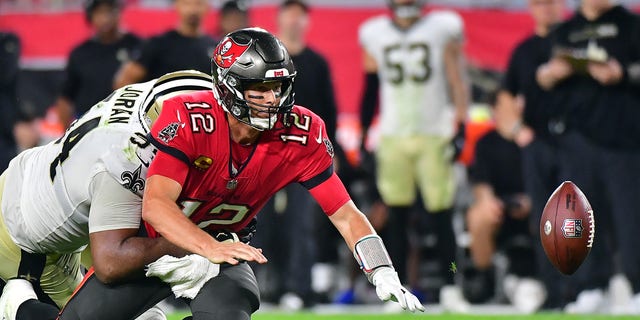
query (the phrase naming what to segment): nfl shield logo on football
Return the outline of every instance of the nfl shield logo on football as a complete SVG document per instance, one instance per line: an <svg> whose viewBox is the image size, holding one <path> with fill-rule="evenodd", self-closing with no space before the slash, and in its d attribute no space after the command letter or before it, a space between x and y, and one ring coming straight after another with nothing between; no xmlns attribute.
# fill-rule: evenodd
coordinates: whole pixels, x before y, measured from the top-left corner
<svg viewBox="0 0 640 320"><path fill-rule="evenodd" d="M582 235L583 228L582 221L581 219L565 219L563 223L562 229L564 237L567 238L580 238Z"/></svg>

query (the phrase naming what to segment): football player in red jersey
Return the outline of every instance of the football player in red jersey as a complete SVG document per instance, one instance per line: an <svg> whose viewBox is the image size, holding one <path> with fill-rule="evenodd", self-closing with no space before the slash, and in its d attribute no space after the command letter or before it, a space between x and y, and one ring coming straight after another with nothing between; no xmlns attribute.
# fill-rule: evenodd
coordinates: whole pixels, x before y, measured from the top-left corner
<svg viewBox="0 0 640 320"><path fill-rule="evenodd" d="M219 275L206 282L194 298L188 300L194 319L248 319L259 307L258 289L255 277L246 261L267 262L260 250L240 242L220 242L209 235L221 232L239 232L249 225L255 215L271 196L289 183L298 182L307 188L342 235L381 299L397 301L404 309L425 311L419 300L401 285L383 243L366 218L355 206L332 167L333 148L327 137L322 119L304 107L294 106L292 87L296 72L288 53L278 38L261 29L251 28L232 32L220 42L214 52L212 61L213 91L203 91L177 96L164 102L163 108L148 137L158 149L147 176L142 212L150 236L160 236L188 251L205 257L220 267ZM119 285L104 286L94 277L88 276L61 314L60 319L131 319L134 315L119 311L121 304L136 305L135 311L151 306L171 293L171 289L157 278L148 278ZM83 314L78 313L78 306L93 303L94 309L83 308ZM97 296L101 304L95 305Z"/></svg>

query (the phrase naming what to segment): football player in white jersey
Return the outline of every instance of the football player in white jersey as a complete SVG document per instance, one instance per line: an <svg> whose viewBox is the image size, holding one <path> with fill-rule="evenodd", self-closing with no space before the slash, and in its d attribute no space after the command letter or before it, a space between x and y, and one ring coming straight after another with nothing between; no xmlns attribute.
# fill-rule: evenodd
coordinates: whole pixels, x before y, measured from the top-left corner
<svg viewBox="0 0 640 320"><path fill-rule="evenodd" d="M105 283L113 283L128 277L165 254L180 256L186 253L161 238L137 237L141 223L141 207L147 169L157 150L146 138L151 123L158 115L164 100L177 94L200 90L211 90L211 76L195 71L179 71L148 82L125 86L97 104L73 124L61 138L46 145L25 151L12 160L8 168L0 177L0 258L0 278L7 282L0 301L0 314L2 319L14 320L19 312L22 319L53 319L68 300L81 280L81 252L91 253L83 256L82 264L87 267L93 266L96 276ZM165 319L163 315L149 316L159 311L153 309L139 319ZM91 239L90 251L85 250ZM237 246L248 246L239 242Z"/></svg>
<svg viewBox="0 0 640 320"><path fill-rule="evenodd" d="M374 17L364 22L359 28L359 40L364 52L363 58L366 81L362 99L361 121L365 133L371 123L378 97L380 108L380 139L376 154L377 184L382 200L389 208L389 219L386 238L401 280L407 282L406 264L408 243L406 230L409 213L419 190L427 210L432 213L438 233L438 244L443 270L448 270L448 264L454 261L455 240L451 223L451 215L455 189L453 173L453 150L451 142L463 136L469 92L465 77L462 48L463 42L463 22L460 16L452 11L438 10L422 15L423 0L389 0L392 16L385 15ZM445 286L441 292L441 296L450 294L453 287ZM447 273L447 284L453 283L452 275ZM465 306L457 309L464 312Z"/></svg>

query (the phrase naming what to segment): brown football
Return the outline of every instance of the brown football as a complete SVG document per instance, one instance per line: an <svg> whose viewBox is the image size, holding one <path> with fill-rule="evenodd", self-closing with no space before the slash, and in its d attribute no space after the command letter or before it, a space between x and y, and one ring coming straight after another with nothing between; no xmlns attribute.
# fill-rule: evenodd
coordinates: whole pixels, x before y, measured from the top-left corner
<svg viewBox="0 0 640 320"><path fill-rule="evenodd" d="M595 222L592 208L582 191L573 183L565 180L552 194L545 205L540 223L540 231L541 243L548 258L557 269L564 274L570 275L576 271L585 259L590 251L593 244L595 232Z"/></svg>

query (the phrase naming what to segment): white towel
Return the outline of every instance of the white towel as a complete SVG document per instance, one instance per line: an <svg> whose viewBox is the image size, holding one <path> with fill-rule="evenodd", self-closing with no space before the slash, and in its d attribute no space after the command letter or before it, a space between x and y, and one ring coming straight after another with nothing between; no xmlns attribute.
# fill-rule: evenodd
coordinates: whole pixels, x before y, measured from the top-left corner
<svg viewBox="0 0 640 320"><path fill-rule="evenodd" d="M177 258L169 255L165 255L147 266L146 277L157 277L171 286L173 292L176 297L183 297L191 299L195 297L206 282L219 274L220 270L220 265L211 262L207 259L197 254L192 254L181 258Z"/></svg>

